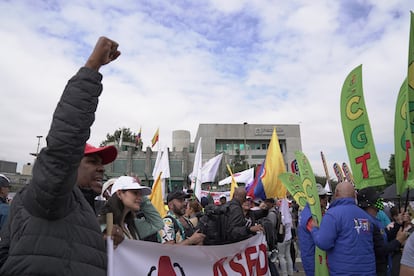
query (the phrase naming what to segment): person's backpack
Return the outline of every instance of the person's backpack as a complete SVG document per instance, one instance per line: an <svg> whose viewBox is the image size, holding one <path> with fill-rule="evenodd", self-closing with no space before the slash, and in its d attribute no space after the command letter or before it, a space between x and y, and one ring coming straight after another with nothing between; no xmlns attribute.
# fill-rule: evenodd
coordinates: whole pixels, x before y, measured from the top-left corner
<svg viewBox="0 0 414 276"><path fill-rule="evenodd" d="M259 223L263 226L266 238L268 249L266 250L271 251L276 248L277 239L276 236L276 226L269 217L268 218L267 216L260 219ZM271 210L268 211L276 214L276 212Z"/></svg>
<svg viewBox="0 0 414 276"><path fill-rule="evenodd" d="M200 217L199 222L197 228L200 229L200 232L206 235L203 244L206 245L220 245L224 244L229 243L227 238L228 220L229 209L228 204L216 206L217 205L210 204L205 207L204 214Z"/></svg>
<svg viewBox="0 0 414 276"><path fill-rule="evenodd" d="M193 225L190 220L186 220L186 221L188 225L184 225L181 221L182 228L183 227L184 232L186 236L186 238L191 237L195 231L195 227ZM173 222L175 233L180 232L180 227L178 224L178 223L177 219L170 215L167 215L166 218L170 218Z"/></svg>

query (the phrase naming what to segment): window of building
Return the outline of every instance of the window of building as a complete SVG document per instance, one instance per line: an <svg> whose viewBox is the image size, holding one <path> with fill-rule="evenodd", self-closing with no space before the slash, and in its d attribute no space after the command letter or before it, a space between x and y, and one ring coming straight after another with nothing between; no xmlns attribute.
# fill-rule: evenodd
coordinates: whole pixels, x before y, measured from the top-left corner
<svg viewBox="0 0 414 276"><path fill-rule="evenodd" d="M127 160L115 160L113 163L113 172L120 174L125 174L127 170Z"/></svg>
<svg viewBox="0 0 414 276"><path fill-rule="evenodd" d="M170 160L170 173L171 177L182 177L183 175L183 161L181 160Z"/></svg>
<svg viewBox="0 0 414 276"><path fill-rule="evenodd" d="M145 175L145 160L133 160L132 167L132 171L136 174L140 176Z"/></svg>

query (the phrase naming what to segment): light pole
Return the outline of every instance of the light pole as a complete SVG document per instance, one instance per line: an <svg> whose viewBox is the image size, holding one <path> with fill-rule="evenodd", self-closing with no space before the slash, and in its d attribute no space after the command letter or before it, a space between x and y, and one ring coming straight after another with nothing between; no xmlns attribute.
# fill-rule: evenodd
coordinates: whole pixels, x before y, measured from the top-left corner
<svg viewBox="0 0 414 276"><path fill-rule="evenodd" d="M44 136L39 135L35 137L39 138L38 139L38 143L36 153L36 158L39 152L40 142L40 139Z"/></svg>
<svg viewBox="0 0 414 276"><path fill-rule="evenodd" d="M243 123L244 139L244 145L245 155L246 169L248 169L247 154L246 136L246 125L249 123L245 122Z"/></svg>
<svg viewBox="0 0 414 276"><path fill-rule="evenodd" d="M39 151L40 143L40 139L44 136L39 135L35 137L39 140L38 141L36 153L29 153L34 156L36 157L34 158L37 158Z"/></svg>

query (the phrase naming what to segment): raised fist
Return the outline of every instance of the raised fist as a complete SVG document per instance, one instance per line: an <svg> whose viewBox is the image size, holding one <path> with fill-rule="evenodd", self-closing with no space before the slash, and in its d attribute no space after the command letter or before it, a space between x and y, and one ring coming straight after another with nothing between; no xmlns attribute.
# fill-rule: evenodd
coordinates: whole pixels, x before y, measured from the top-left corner
<svg viewBox="0 0 414 276"><path fill-rule="evenodd" d="M93 51L84 66L98 71L101 66L109 63L118 58L121 53L118 50L118 43L106 37L102 36L98 40Z"/></svg>

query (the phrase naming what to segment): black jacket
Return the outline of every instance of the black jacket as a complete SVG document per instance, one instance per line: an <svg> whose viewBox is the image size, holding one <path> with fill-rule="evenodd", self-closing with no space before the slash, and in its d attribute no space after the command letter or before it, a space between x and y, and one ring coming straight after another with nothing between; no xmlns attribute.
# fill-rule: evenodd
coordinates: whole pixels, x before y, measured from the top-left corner
<svg viewBox="0 0 414 276"><path fill-rule="evenodd" d="M250 237L254 234L250 231L248 226L246 226L246 222L241 205L237 200L233 199L227 203L229 208L228 225L227 236L230 242L236 242L244 240Z"/></svg>
<svg viewBox="0 0 414 276"><path fill-rule="evenodd" d="M106 275L107 261L105 243L103 238L93 210L76 184L78 167L83 156L84 146L90 135L90 128L94 120L94 115L102 89L101 81L102 77L98 72L87 68L81 68L77 74L69 81L55 111L50 130L47 137L47 147L41 151L34 165L32 182L17 193L12 202L7 223L0 234L1 238L0 245L0 275L102 275Z"/></svg>

